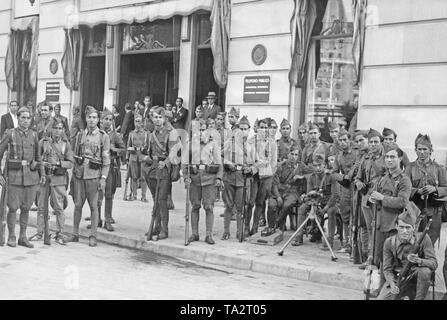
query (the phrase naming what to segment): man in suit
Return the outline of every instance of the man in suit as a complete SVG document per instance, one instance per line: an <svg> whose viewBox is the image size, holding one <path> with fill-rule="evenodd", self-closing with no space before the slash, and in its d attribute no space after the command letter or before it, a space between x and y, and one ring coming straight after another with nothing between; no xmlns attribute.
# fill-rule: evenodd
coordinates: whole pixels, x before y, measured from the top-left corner
<svg viewBox="0 0 447 320"><path fill-rule="evenodd" d="M18 103L18 102L14 100L10 102L9 111L9 112L1 116L0 132L0 136L3 136L3 133L8 129L16 128L18 125L17 112L19 108Z"/></svg>
<svg viewBox="0 0 447 320"><path fill-rule="evenodd" d="M206 97L208 100L208 107L205 111L205 119L211 118L215 119L218 113L222 111L220 106L215 104L216 98L216 93L214 92L209 92L207 97Z"/></svg>
<svg viewBox="0 0 447 320"><path fill-rule="evenodd" d="M174 128L177 129L183 129L185 128L185 124L188 116L188 110L183 107L183 98L179 97L176 100L176 111L173 116L172 122L171 122Z"/></svg>

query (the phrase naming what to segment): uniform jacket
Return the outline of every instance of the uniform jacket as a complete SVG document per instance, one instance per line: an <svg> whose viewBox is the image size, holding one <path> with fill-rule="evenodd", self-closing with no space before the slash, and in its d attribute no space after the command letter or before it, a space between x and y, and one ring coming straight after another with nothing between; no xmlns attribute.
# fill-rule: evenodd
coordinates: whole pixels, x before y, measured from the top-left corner
<svg viewBox="0 0 447 320"><path fill-rule="evenodd" d="M307 193L313 190L317 192L320 188L321 182L326 174L326 177L322 187L323 191L323 199L322 204L331 207L335 206L338 201L340 196L339 193L339 189L338 184L332 176L328 174L314 172L314 173L310 174L306 176L307 184Z"/></svg>
<svg viewBox="0 0 447 320"><path fill-rule="evenodd" d="M54 118L50 117L46 119L40 118L35 124L33 128L38 134L38 136L39 140L43 138L44 135L48 135L47 136L51 135L51 132L53 123L53 119Z"/></svg>
<svg viewBox="0 0 447 320"><path fill-rule="evenodd" d="M47 162L54 165L59 162L61 167L67 169L72 169L74 162L73 154L70 143L65 139L61 138L57 141L49 137L43 139L39 141L39 147L42 157L42 166L41 170L44 171L43 161ZM65 185L67 183L65 174L62 176L56 175L49 176L51 186Z"/></svg>
<svg viewBox="0 0 447 320"><path fill-rule="evenodd" d="M135 148L139 148L141 150L131 151L127 151L127 157L129 161L134 162L142 162L147 152L149 140L149 132L148 132L142 128L140 129L136 129L130 132L127 144L127 148L131 147Z"/></svg>
<svg viewBox="0 0 447 320"><path fill-rule="evenodd" d="M328 144L320 140L316 145L313 145L313 144L309 142L304 149L302 153L301 161L307 165L313 164L312 163L313 158L316 154L321 155L326 161L328 154Z"/></svg>
<svg viewBox="0 0 447 320"><path fill-rule="evenodd" d="M12 169L8 167L8 176L10 185L23 186L30 186L39 184L40 180L39 174L41 157L39 147L39 141L36 133L32 130L23 131L22 129L18 128L8 129L5 133L0 143L0 163L5 152L9 148L9 159L14 160L26 160L26 164L20 169ZM45 172L40 171L41 175ZM30 169L34 166L33 170Z"/></svg>
<svg viewBox="0 0 447 320"><path fill-rule="evenodd" d="M384 243L383 260L383 274L388 283L396 283L396 274L401 271L405 262L407 261L407 257L412 251L414 245L422 234L418 232L417 237L414 237L408 242L403 243L399 241L397 235L387 238ZM435 271L438 265L435 252L429 236L427 234L422 241L419 257L422 258L422 267L428 267L430 270ZM415 264L412 268L416 268Z"/></svg>
<svg viewBox="0 0 447 320"><path fill-rule="evenodd" d="M386 232L393 230L397 221L398 216L408 204L411 191L411 180L398 168L395 172L391 173L387 172L378 180L377 191L385 196L382 201L377 201L377 213L378 217L377 224L379 231Z"/></svg>
<svg viewBox="0 0 447 320"><path fill-rule="evenodd" d="M276 171L278 163L277 162L277 154L278 150L276 142L273 138L269 138L265 139L259 133L255 137L255 146L257 154L257 161L256 166L258 170L258 174L260 179L265 178L272 177Z"/></svg>
<svg viewBox="0 0 447 320"><path fill-rule="evenodd" d="M120 164L119 159L120 159L119 154L121 152L125 149L126 149L126 146L123 140L123 137L117 132L113 130L108 130L110 131L104 131L108 134L110 142L110 151L111 165L113 165L119 168Z"/></svg>
<svg viewBox="0 0 447 320"><path fill-rule="evenodd" d="M381 176L383 176L386 171L384 160L383 150L376 154L369 153L364 156L363 160L360 164L355 180L356 181L360 181L367 185L367 191L366 196L362 197L362 205L367 207L367 201L374 188Z"/></svg>
<svg viewBox="0 0 447 320"><path fill-rule="evenodd" d="M110 165L110 140L108 135L102 130L97 128L91 132L87 129L86 129L78 134L74 150L74 154L81 157L88 156L103 162L101 169L91 169L89 166L89 159L85 159L82 164L75 163L74 170L73 172L77 177L85 180L99 178L108 176Z"/></svg>
<svg viewBox="0 0 447 320"><path fill-rule="evenodd" d="M72 121L70 129L70 136L69 134L70 143L72 147L72 149L74 148L75 144L76 137L78 133L85 129L84 123L80 116L75 116Z"/></svg>
<svg viewBox="0 0 447 320"><path fill-rule="evenodd" d="M311 173L311 169L305 165L301 162L296 163L289 161L283 161L278 167L273 177L272 188L272 195L275 197L283 196L292 193L296 193L299 195L305 192L306 187L306 183L305 179L294 181L293 180L294 175L299 175L303 176L307 174Z"/></svg>
<svg viewBox="0 0 447 320"><path fill-rule="evenodd" d="M298 144L298 142L294 139L290 137L289 138L281 137L281 138L277 140L278 149L277 156L279 162L284 161L282 160L287 160L288 156L289 153L292 148L299 148L299 158L301 158L301 155L302 151Z"/></svg>
<svg viewBox="0 0 447 320"><path fill-rule="evenodd" d="M334 169L333 167L334 174L334 178L338 181L342 181L344 177L350 180L349 175L349 173L355 164L357 160L357 152L350 148L344 151L340 151L335 158Z"/></svg>
<svg viewBox="0 0 447 320"><path fill-rule="evenodd" d="M61 119L62 122L64 127L64 134L65 134L67 139L69 139L70 135L70 128L68 124L68 120L66 116L61 115L59 116L54 116L54 118L59 119Z"/></svg>

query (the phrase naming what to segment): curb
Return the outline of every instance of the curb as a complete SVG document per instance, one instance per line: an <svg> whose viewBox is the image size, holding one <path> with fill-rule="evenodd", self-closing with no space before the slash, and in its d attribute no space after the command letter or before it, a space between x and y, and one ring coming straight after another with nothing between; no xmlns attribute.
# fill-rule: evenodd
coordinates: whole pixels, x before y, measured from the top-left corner
<svg viewBox="0 0 447 320"><path fill-rule="evenodd" d="M115 233L103 232L98 229L97 240L106 243L126 248L147 251L162 255L221 266L260 273L316 283L354 290L363 291L363 273L358 276L344 273L332 272L327 266L319 267L281 264L277 264L256 259L242 257L198 250L189 246L187 247L182 245L168 244L161 242L146 241L144 237L137 239L129 238ZM90 236L90 231L85 228L80 228L80 237L87 238ZM37 219L33 217L29 217L29 225L33 227L37 227ZM440 300L444 293L439 291L435 291L436 300ZM56 230L56 223L50 220L50 228L52 231ZM70 230L73 226L65 225L65 230ZM432 293L430 287L430 298Z"/></svg>

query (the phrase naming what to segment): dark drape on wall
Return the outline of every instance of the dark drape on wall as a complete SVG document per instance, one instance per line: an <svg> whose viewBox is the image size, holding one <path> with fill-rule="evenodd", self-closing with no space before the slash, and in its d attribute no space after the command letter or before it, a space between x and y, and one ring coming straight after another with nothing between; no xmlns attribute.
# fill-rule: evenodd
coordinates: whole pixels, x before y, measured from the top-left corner
<svg viewBox="0 0 447 320"><path fill-rule="evenodd" d="M367 6L367 0L353 0L353 6L352 4L353 14L353 21L354 25L353 32L353 42L352 53L354 62L355 80L356 84L360 83L361 70L363 59L364 44L365 30L365 26Z"/></svg>
<svg viewBox="0 0 447 320"><path fill-rule="evenodd" d="M65 29L65 42L63 54L61 61L61 65L63 70L64 76L64 81L65 85L68 89L76 91L79 90L80 83L81 79L81 74L83 61L87 50L87 33L84 29L81 28L77 29Z"/></svg>

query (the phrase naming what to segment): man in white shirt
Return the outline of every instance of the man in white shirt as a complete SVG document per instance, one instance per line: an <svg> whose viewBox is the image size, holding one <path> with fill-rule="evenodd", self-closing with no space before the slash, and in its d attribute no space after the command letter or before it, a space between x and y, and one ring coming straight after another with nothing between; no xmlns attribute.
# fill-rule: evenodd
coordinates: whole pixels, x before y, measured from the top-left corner
<svg viewBox="0 0 447 320"><path fill-rule="evenodd" d="M19 108L18 102L14 100L10 102L9 111L7 114L2 115L1 119L0 128L0 136L3 136L3 134L7 129L16 128L18 125L17 112Z"/></svg>

